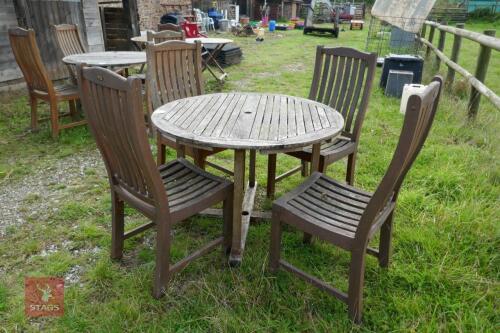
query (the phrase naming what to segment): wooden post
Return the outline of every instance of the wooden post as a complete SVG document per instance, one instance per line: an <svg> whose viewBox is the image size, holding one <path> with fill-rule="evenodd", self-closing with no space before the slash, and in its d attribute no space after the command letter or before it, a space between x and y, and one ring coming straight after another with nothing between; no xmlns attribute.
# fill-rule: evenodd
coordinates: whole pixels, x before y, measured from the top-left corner
<svg viewBox="0 0 500 333"><path fill-rule="evenodd" d="M421 32L421 37L424 38L425 38L427 27L427 26L424 22Z"/></svg>
<svg viewBox="0 0 500 333"><path fill-rule="evenodd" d="M484 83L486 76L491 55L491 48L481 45L478 58L476 67L475 78L481 82ZM470 119L474 119L476 117L479 106L481 94L472 86L468 107L468 115ZM488 36L495 36L496 32L495 30L487 30L483 33Z"/></svg>
<svg viewBox="0 0 500 333"><path fill-rule="evenodd" d="M429 41L432 45L435 32L435 26L431 26L430 29L428 41ZM425 57L428 58L430 54L431 50L428 46L427 48Z"/></svg>
<svg viewBox="0 0 500 333"><path fill-rule="evenodd" d="M138 15L137 0L122 0L123 8L124 13L126 22L127 22L128 28L129 39L132 37L140 35L139 20ZM130 40L130 46L129 50L134 50L135 48L134 44Z"/></svg>
<svg viewBox="0 0 500 333"><path fill-rule="evenodd" d="M458 63L458 58L461 45L461 41L462 37L456 34L454 34L454 38L452 52L450 60L456 63ZM455 71L450 67L448 67L448 71L446 79L446 85L448 89L451 89L454 79L455 75ZM463 29L465 25L462 23L457 23L456 26L458 28Z"/></svg>
<svg viewBox="0 0 500 333"><path fill-rule="evenodd" d="M446 31L440 30L439 31L438 50L442 52L444 48L445 44ZM440 66L440 62L441 62L440 58L436 55L435 63L435 67L436 71L439 71ZM443 24L444 26L444 23Z"/></svg>

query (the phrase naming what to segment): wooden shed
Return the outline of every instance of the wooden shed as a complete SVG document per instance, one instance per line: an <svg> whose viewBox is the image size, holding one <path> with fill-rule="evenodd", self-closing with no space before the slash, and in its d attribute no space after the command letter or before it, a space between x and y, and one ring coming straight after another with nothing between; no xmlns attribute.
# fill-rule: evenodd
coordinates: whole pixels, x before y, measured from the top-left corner
<svg viewBox="0 0 500 333"><path fill-rule="evenodd" d="M104 51L104 42L97 0L0 0L0 88L14 83L23 82L22 75L16 63L11 50L8 35L8 29L17 26L34 29L43 60L52 79L60 79L68 76L67 70L61 60L62 56L58 51L51 26L64 23L77 24L83 37L83 41L87 44L89 51Z"/></svg>

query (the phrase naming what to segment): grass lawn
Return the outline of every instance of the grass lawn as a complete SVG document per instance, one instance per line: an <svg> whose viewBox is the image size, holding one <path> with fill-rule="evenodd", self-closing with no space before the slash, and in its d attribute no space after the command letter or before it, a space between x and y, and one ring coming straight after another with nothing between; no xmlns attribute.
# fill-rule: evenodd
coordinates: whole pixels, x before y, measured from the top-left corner
<svg viewBox="0 0 500 333"><path fill-rule="evenodd" d="M120 263L109 260L110 234L110 199L106 174L93 140L85 127L64 130L59 140L52 140L46 123L38 133L28 133L29 109L24 91L0 96L0 287L0 331L113 332L198 331L202 332L371 331L461 331L498 332L500 320L499 311L500 196L499 111L483 98L476 123L468 123L466 115L467 89L457 74L457 85L444 95L428 140L402 188L395 219L392 265L388 270L381 269L373 257L366 260L364 326L353 325L347 318L347 310L344 304L283 271L274 276L267 271L270 223L255 224L250 229L243 263L240 268L230 269L223 261L218 250L190 265L172 281L167 296L158 301L151 297L152 276L154 265L154 235L151 231L127 241L124 258ZM235 38L245 54L242 64L228 68L229 78L222 88L207 75L207 91L253 91L308 96L316 45L364 47L366 31L347 31L339 39L305 36L298 30L267 34L264 43L256 43L253 38ZM373 191L386 170L401 129L402 117L399 113L399 100L386 98L378 87L379 69L361 137L356 176L356 185ZM289 228L284 240L284 255L290 262L345 290L349 258L347 253L318 241L309 246L301 244L301 234ZM29 319L24 316L24 276L54 276L66 278L65 315L60 318ZM194 218L174 229L173 256L176 261L223 229L220 219ZM267 159L261 155L257 160L259 189L256 203L261 208L271 208L264 194ZM464 39L461 54L461 64L473 73L478 46ZM487 83L495 92L500 93L500 57L493 51ZM302 181L298 174L277 185L277 196L281 195ZM343 180L345 163L339 162L327 169L330 176ZM278 156L278 173L298 164L293 158ZM128 227L143 223L145 219L130 208L127 219ZM224 152L211 159L231 167L232 152ZM495 24L474 23L465 25L470 29L480 31ZM433 76L431 59L426 62L425 82ZM447 35L446 53L450 54L452 35Z"/></svg>

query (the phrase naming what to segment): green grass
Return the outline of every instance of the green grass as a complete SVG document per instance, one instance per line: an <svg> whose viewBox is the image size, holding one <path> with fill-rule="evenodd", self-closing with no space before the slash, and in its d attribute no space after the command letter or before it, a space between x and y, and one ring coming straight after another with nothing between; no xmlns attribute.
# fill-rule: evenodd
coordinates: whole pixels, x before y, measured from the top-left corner
<svg viewBox="0 0 500 333"><path fill-rule="evenodd" d="M405 182L399 200L395 220L392 264L388 270L380 269L372 257L366 262L364 326L355 326L347 318L346 305L284 272L273 276L267 271L270 223L256 224L250 228L243 264L238 270L226 267L218 250L190 265L173 280L166 297L156 301L150 295L154 262L154 234L150 232L126 242L124 260L115 263L109 259L110 231L110 202L105 172L100 168L86 167L73 184L51 183L50 191L59 191L63 199L56 202L34 193L26 193L20 208L29 217L24 224L9 229L0 246L0 331L109 332L204 331L251 332L324 331L423 331L496 332L499 327L499 219L500 179L498 141L500 126L498 111L483 98L476 123L468 123L466 115L467 97L460 97L464 87L454 87L454 95L444 94L434 125L427 142ZM308 96L316 45L364 47L365 31L343 31L338 39L304 36L299 30L266 34L265 42L259 44L252 38L236 38L245 55L242 64L228 68L229 79L222 88L207 75L207 91L256 91ZM51 140L47 124L36 134L28 133L29 110L24 92L0 97L0 192L8 185L24 183L36 169L51 173L57 161L96 150L93 140L85 127L63 131L59 140ZM402 124L398 100L385 97L375 84L361 137L355 184L372 191L381 179L392 155ZM302 245L300 233L288 228L284 240L284 255L290 262L345 290L349 254L318 241L311 246ZM81 280L66 287L64 318L29 319L24 316L23 276L66 275L76 268L81 272ZM175 228L173 256L177 261L203 242L214 237L221 229L221 220L194 218ZM464 39L460 63L473 73L478 48ZM486 84L499 93L500 57L493 53ZM302 182L296 174L277 186L278 196ZM339 162L328 169L328 175L340 179L344 178L345 162ZM266 158L258 155L258 183L265 184ZM278 173L298 163L294 159L278 156ZM127 229L146 220L128 208ZM216 157L218 163L231 167L232 153L224 152ZM261 185L257 195L257 206L270 208ZM29 215L30 211L40 203L47 203L50 210ZM493 24L466 24L469 29L481 31ZM433 75L431 61L426 61L425 81ZM51 245L57 245L57 251L39 255ZM445 50L449 54L452 39L449 34Z"/></svg>

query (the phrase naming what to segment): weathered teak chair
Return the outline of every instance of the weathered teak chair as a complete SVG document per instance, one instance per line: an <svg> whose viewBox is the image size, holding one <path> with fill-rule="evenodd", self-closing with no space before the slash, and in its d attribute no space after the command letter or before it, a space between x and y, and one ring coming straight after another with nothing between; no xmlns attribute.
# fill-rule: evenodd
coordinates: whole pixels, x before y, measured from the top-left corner
<svg viewBox="0 0 500 333"><path fill-rule="evenodd" d="M165 165L156 166L148 141L144 119L142 115L141 80L135 77L124 78L106 69L95 67L86 68L78 65L77 70L80 93L90 128L100 150L108 172L112 201L112 242L111 257L117 259L122 257L124 240L129 238L151 227L156 227L156 264L153 295L159 298L166 289L170 277L192 261L221 244L227 252L231 243L232 196L233 186L231 182L212 175L196 167L183 159L177 159ZM171 231L173 225L192 216L223 200L224 224L224 236L212 241L202 248L173 265L170 265ZM124 233L124 206L125 202L142 213L153 221Z"/></svg>
<svg viewBox="0 0 500 333"><path fill-rule="evenodd" d="M52 25L58 46L63 56L64 57L75 54L80 54L88 52L87 48L84 43L79 32L77 25L69 24L62 24L58 25ZM116 68L112 70L119 74L127 76L127 69L121 68ZM71 74L76 82L76 75L74 65L68 65Z"/></svg>
<svg viewBox="0 0 500 333"><path fill-rule="evenodd" d="M327 291L348 305L350 317L356 322L360 322L362 317L363 287L366 252L378 258L380 266L385 267L389 265L393 215L399 191L405 176L423 146L434 118L442 85L442 78L437 76L421 95L412 95L409 99L404 123L398 144L388 169L374 193L370 193L336 181L318 172L313 173L305 182L289 193L274 202L272 213L272 226L270 268L275 272L280 266L323 290ZM345 293L302 271L280 258L280 243L283 223L287 223L319 238L351 252L351 259L348 292ZM380 228L380 241L378 250L368 247L369 241Z"/></svg>
<svg viewBox="0 0 500 333"><path fill-rule="evenodd" d="M159 31L163 31L167 30L179 32L183 32L182 27L179 25L178 25L171 23L165 23L163 24L159 23L157 29Z"/></svg>
<svg viewBox="0 0 500 333"><path fill-rule="evenodd" d="M175 40L183 41L184 37L183 32L179 32L168 30L167 30L156 32L148 30L147 33L147 41L151 41L155 44L161 43L166 41Z"/></svg>
<svg viewBox="0 0 500 333"><path fill-rule="evenodd" d="M54 30L57 43L64 57L65 56L76 54L80 54L88 52L86 47L82 40L77 26L72 24L61 24L59 25L53 25Z"/></svg>
<svg viewBox="0 0 500 333"><path fill-rule="evenodd" d="M158 44L148 43L146 48L148 65L147 70L147 79L149 97L151 101L152 108L155 109L171 101L188 97L200 95L204 93L202 74L201 44L198 42L192 44L180 41L168 41ZM223 149L207 150L186 147L186 154L194 158L195 164L204 169L207 157L222 150ZM166 146L177 149L176 143L172 140L162 135L158 131L157 138L158 151L157 156L158 164L165 164L166 152Z"/></svg>
<svg viewBox="0 0 500 333"><path fill-rule="evenodd" d="M345 125L341 137L322 145L320 153L320 169L324 173L328 165L343 158L348 156L346 178L348 183L352 185L354 180L354 172L358 142L362 125L367 107L375 71L377 58L375 53L366 53L350 48L343 47L327 48L318 45L316 55L315 66L309 99L318 101L334 108L342 114L345 120ZM303 165L276 177L276 153L268 156L267 197L274 197L275 189L275 183L302 169L302 176L307 176L307 163L312 161L312 147L299 151L286 153L300 159Z"/></svg>
<svg viewBox="0 0 500 333"><path fill-rule="evenodd" d="M71 123L63 124L59 124L59 118L63 116L70 115L74 120L77 119L76 101L79 99L78 91L76 86L67 84L54 84L51 80L43 62L35 39L35 32L32 30L27 30L20 28L9 29L9 37L14 56L22 72L26 82L29 93L31 110L31 126L32 130L37 130L39 120L37 115L38 99L44 100L50 104L50 116L52 136L57 137L61 129L72 127L85 124L85 120L75 121ZM67 102L69 103L69 114L60 114L57 107L59 102ZM39 119L42 121L47 119Z"/></svg>

